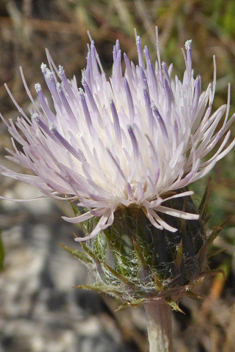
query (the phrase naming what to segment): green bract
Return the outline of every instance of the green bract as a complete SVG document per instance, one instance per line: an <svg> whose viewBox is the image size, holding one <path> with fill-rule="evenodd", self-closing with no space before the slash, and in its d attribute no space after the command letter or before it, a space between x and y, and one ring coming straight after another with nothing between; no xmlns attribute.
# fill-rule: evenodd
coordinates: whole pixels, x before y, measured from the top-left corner
<svg viewBox="0 0 235 352"><path fill-rule="evenodd" d="M63 247L85 264L96 275L96 283L91 285L83 285L79 287L107 293L116 297L125 305L137 305L149 301L163 299L171 305L173 309L178 309L177 302L184 294L192 293L194 287L204 276L209 274L206 257L209 246L221 229L221 227L216 228L210 236L206 235L205 228L207 208L210 187L208 185L198 210L190 197L172 199L169 205L177 209L200 214L200 220L187 220L174 218L163 214L164 220L171 221L171 225L178 228L177 234L164 230L159 230L151 224L143 209L135 207L119 207L115 213L115 220L112 226L100 233L86 244L81 243L83 252L64 246ZM85 223L85 232L90 232L96 225L94 218Z"/></svg>

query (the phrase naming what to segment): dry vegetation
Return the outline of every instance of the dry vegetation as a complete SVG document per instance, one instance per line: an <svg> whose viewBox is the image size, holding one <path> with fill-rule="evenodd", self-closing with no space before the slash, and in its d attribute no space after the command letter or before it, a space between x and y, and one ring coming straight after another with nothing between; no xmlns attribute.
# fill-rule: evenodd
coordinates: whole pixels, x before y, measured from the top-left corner
<svg viewBox="0 0 235 352"><path fill-rule="evenodd" d="M18 67L22 66L29 86L33 93L35 82L43 83L39 64L46 61L45 48L48 48L57 65L62 64L69 78L75 75L80 82L80 71L85 65L88 39L87 30L91 33L107 73L111 69L112 59L112 46L116 39L119 39L121 47L134 61L136 58L134 27L141 36L144 44L148 45L154 57L155 43L155 25L159 28L162 57L168 63L174 62L175 71L180 75L183 71L184 67L181 49L187 39L193 39L193 57L195 72L201 74L205 85L212 79L213 71L212 55L216 54L217 68L217 93L214 108L226 103L228 81L232 84L231 105L231 114L235 109L235 0L217 0L211 1L193 0L40 0L6 0L0 2L0 111L6 116L16 117L15 109L7 94L3 84L7 83L19 104L27 110L28 100L21 81ZM211 258L211 268L221 267L225 270L227 282L221 274L206 280L200 290L205 299L185 299L181 304L187 315L176 314L175 330L177 351L203 352L231 352L235 350L235 262L234 258L235 248L235 164L233 151L222 161L216 167L213 174L213 192L210 211L212 215L210 227L222 222L226 217L232 215L226 228L216 241L213 249L226 249L227 250ZM129 326L123 322L128 318L128 314L120 312L116 317L119 327L127 339L134 339L139 347L139 351L145 351L145 344L142 336L138 331L138 326ZM1 124L1 135L0 150L3 155L3 146L8 145L5 126ZM205 180L193 187L199 199L204 186ZM10 185L5 181L0 188ZM233 136L235 136L235 127L233 127Z"/></svg>

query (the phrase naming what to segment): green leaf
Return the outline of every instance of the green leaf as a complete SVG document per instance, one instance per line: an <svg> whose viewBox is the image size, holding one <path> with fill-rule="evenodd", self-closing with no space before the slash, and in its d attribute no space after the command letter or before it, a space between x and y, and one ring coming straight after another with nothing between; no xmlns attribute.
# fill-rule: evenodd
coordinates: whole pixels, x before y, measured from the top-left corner
<svg viewBox="0 0 235 352"><path fill-rule="evenodd" d="M215 227L210 235L206 241L206 242L201 248L198 253L198 262L199 264L198 271L200 271L204 264L207 256L208 251L210 246L214 240L221 232L227 224L229 220L230 219L226 219L222 224Z"/></svg>
<svg viewBox="0 0 235 352"><path fill-rule="evenodd" d="M176 247L176 257L174 262L175 268L175 270L178 270L180 267L182 261L183 255L183 244L182 239L179 244Z"/></svg>
<svg viewBox="0 0 235 352"><path fill-rule="evenodd" d="M75 257L79 259L81 261L86 264L92 264L93 262L87 253L82 252L73 248L71 248L67 246L60 244L58 245L60 246Z"/></svg>
<svg viewBox="0 0 235 352"><path fill-rule="evenodd" d="M148 272L148 266L145 259L141 249L137 243L134 237L134 236L132 237L134 248L135 250L140 264L141 264L142 267L145 272Z"/></svg>
<svg viewBox="0 0 235 352"><path fill-rule="evenodd" d="M211 177L209 177L205 191L198 209L201 216L201 219L205 221L206 223L208 208L209 200L211 195L212 189L212 181Z"/></svg>
<svg viewBox="0 0 235 352"><path fill-rule="evenodd" d="M82 247L89 257L90 257L95 261L93 262L100 263L99 257L98 259L97 257L90 248L85 245L84 243L80 243Z"/></svg>
<svg viewBox="0 0 235 352"><path fill-rule="evenodd" d="M69 201L69 205L70 204L73 211L75 215L76 216L81 215L81 213L77 206L71 201Z"/></svg>
<svg viewBox="0 0 235 352"><path fill-rule="evenodd" d="M75 288L79 288L83 289L97 291L95 292L109 294L112 296L115 296L120 299L122 300L123 296L122 292L119 292L118 289L113 288L112 286L99 284L86 284L88 285L83 285L75 286Z"/></svg>
<svg viewBox="0 0 235 352"><path fill-rule="evenodd" d="M123 283L128 286L132 288L134 288L134 286L129 280L129 279L121 275L115 270L109 266L109 265L104 262L101 263L110 271L113 276L114 276Z"/></svg>
<svg viewBox="0 0 235 352"><path fill-rule="evenodd" d="M178 305L173 299L169 298L165 299L166 303L168 303L173 310L180 312L184 314L185 314L183 310L181 310L181 309Z"/></svg>

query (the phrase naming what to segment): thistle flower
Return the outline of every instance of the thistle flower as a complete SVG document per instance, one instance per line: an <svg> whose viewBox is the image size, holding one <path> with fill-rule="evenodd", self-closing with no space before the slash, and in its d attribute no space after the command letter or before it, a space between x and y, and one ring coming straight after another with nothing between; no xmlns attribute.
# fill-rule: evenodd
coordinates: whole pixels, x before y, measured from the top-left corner
<svg viewBox="0 0 235 352"><path fill-rule="evenodd" d="M23 112L8 89L9 94L22 116L15 122L4 120L12 137L14 151L9 151L9 159L32 171L34 175L16 173L2 166L3 174L37 187L46 196L73 201L85 211L72 218L64 217L67 221L74 223L83 222L86 229L86 236L75 239L81 241L93 239L86 244L81 243L83 251L63 246L66 250L74 255L96 274L97 283L80 287L107 293L120 299L123 305L135 305L144 304L146 310L150 351L172 352L171 315L169 305L174 309L178 309L178 300L191 291L194 287L208 272L206 257L209 246L222 227L215 228L209 237L205 231L206 213L209 196L209 186L197 211L187 186L207 174L219 160L225 156L235 144L235 139L229 145L230 127L235 118L235 114L228 120L230 89L228 96L228 104L211 113L216 83L215 60L214 60L214 81L202 93L200 76L194 78L191 53L191 41L186 41L184 54L186 68L181 82L177 76L171 78L172 68L161 62L157 38L157 62L153 64L146 46L142 52L141 39L136 35L138 63L135 67L124 53L125 70L122 72L122 56L118 40L113 50L113 67L111 77L107 80L92 40L89 49L86 68L82 74L82 88L78 89L76 79L68 80L62 67L57 68L48 53L49 68L43 63L41 68L52 99L50 105L39 84L35 84L39 105L33 100L21 69L24 86L35 108L30 118ZM20 146L16 147L15 140Z"/></svg>
<svg viewBox="0 0 235 352"><path fill-rule="evenodd" d="M214 81L202 93L200 76L194 78L191 53L191 41L186 42L184 55L186 67L182 81L176 76L171 78L172 68L161 62L157 39L157 61L153 64L147 47L142 51L140 36L136 36L138 59L138 65L134 65L124 52L125 69L123 74L122 65L122 55L118 40L113 50L113 65L111 78L107 79L101 64L93 40L89 47L86 69L82 73L82 88L77 88L76 79L68 80L62 67L57 69L49 55L49 68L43 63L41 68L52 99L52 108L43 92L39 83L35 85L39 103L39 107L30 94L21 69L22 78L27 92L34 106L34 110L30 118L24 113L8 90L11 97L22 116L15 122L4 120L12 137L14 151L8 150L9 154L8 159L32 171L35 175L17 173L2 166L3 174L37 187L46 196L77 201L77 206L85 208L86 212L73 218L63 217L68 222L79 223L94 217L99 219L94 229L85 237L75 239L81 241L90 239L113 224L116 210L123 207L140 207L153 226L158 229L173 232L179 230L169 222L169 216L189 220L197 220L200 215L169 206L172 199L191 196L192 192L185 189L188 185L204 176L212 169L216 162L225 156L234 145L235 141L227 145L230 135L229 128L235 117L228 119L229 105L223 105L212 114L212 106L215 92L216 80L214 67ZM213 154L207 161L205 157L213 150ZM15 140L22 146L16 147ZM220 146L214 151L221 139Z"/></svg>

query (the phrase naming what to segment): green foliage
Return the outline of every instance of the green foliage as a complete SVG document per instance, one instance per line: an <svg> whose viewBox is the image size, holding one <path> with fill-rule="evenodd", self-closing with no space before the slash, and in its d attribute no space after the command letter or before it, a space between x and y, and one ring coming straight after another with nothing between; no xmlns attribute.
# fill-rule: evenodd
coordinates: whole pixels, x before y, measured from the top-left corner
<svg viewBox="0 0 235 352"><path fill-rule="evenodd" d="M85 244L81 243L83 251L75 250L65 246L61 246L85 264L96 275L96 283L89 285L83 285L78 287L107 293L119 299L123 305L138 305L153 300L164 299L174 310L180 310L177 303L182 296L188 293L192 294L195 286L202 278L213 274L213 271L208 271L207 262L207 253L211 244L226 224L218 225L210 235L206 237L204 226L208 218L207 213L211 182L209 181L199 208L201 215L200 220L184 220L171 217L162 214L163 220L171 222L171 225L178 228L178 232L173 234L165 230L158 230L151 224L141 208L133 206L127 207L121 207L116 210L113 225L104 231L100 232L96 237ZM190 197L171 199L169 206L192 213L198 213L196 208ZM94 218L85 223L85 230L91 232L99 220Z"/></svg>
<svg viewBox="0 0 235 352"><path fill-rule="evenodd" d="M92 264L93 263L90 257L85 253L78 250L76 250L67 246L59 244L61 247L78 259L83 263L86 265Z"/></svg>

